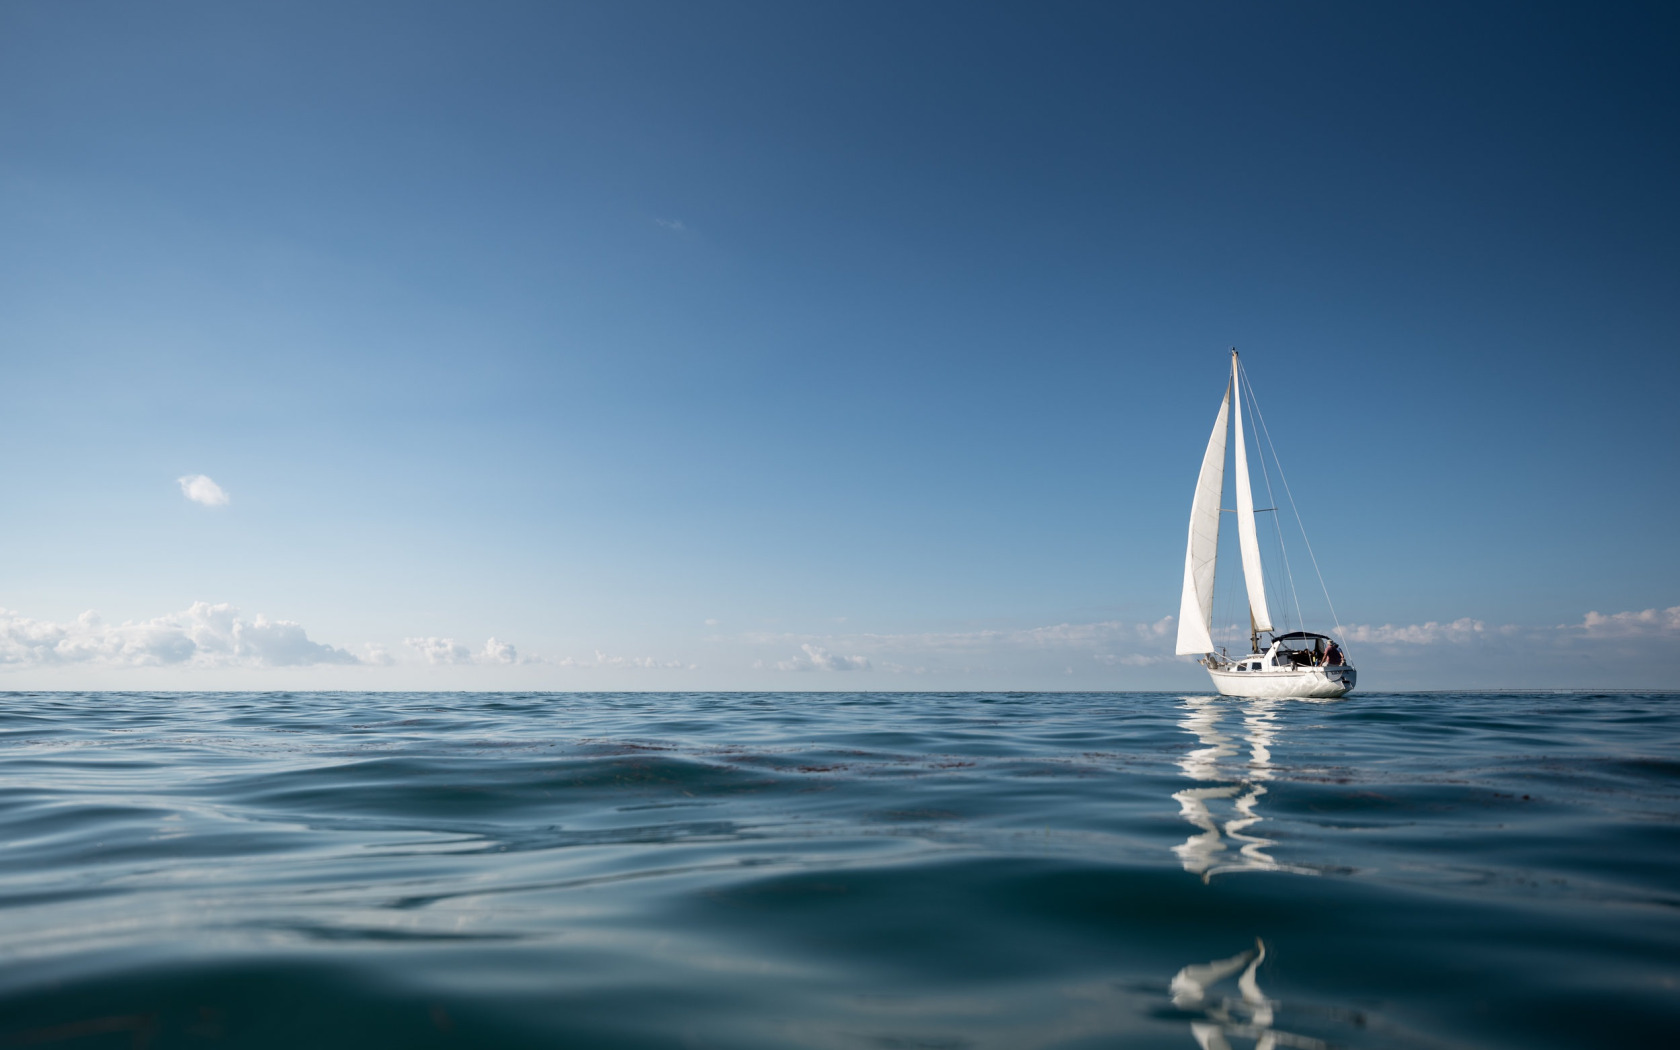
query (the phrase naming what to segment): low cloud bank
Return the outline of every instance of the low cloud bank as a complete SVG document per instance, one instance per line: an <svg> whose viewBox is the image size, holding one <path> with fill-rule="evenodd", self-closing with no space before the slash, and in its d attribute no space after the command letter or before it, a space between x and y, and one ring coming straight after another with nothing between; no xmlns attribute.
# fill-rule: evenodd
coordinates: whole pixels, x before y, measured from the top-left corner
<svg viewBox="0 0 1680 1050"><path fill-rule="evenodd" d="M632 657L617 655L610 655L600 650L594 650L592 660L581 660L568 656L551 662L554 666L572 668L596 668L634 670L679 669L695 669L697 665L679 660L660 660L652 656Z"/></svg>
<svg viewBox="0 0 1680 1050"><path fill-rule="evenodd" d="M789 672L881 671L893 674L923 675L939 671L983 673L997 671L999 663L1016 664L1021 660L1070 659L1107 665L1143 666L1177 660L1171 651L1174 617L1148 622L1106 621L1080 624L1064 623L1028 628L1003 628L968 631L895 634L860 633L826 636L755 633L741 639L751 645L772 649L798 646L798 651L783 658L767 657L754 661L753 668Z"/></svg>
<svg viewBox="0 0 1680 1050"><path fill-rule="evenodd" d="M301 624L285 620L271 620L260 614L246 621L232 605L195 602L189 609L147 620L108 624L95 612L86 612L70 623L35 620L10 611L0 611L0 665L44 666L65 665L93 665L111 667L188 666L217 667L295 667L326 664L353 664L364 662L350 652L310 640Z"/></svg>
<svg viewBox="0 0 1680 1050"><path fill-rule="evenodd" d="M1588 612L1582 624L1577 627L1589 636L1600 637L1641 637L1665 635L1680 636L1680 605L1660 610L1654 608L1635 612L1626 612L1604 615L1594 611Z"/></svg>
<svg viewBox="0 0 1680 1050"><path fill-rule="evenodd" d="M1590 610L1579 623L1542 627L1512 625L1490 626L1479 620L1463 618L1447 623L1430 622L1411 625L1345 625L1344 632L1348 641L1389 646L1448 644L1465 644L1502 639L1550 644L1595 640L1680 638L1680 605L1663 609L1650 609L1604 614Z"/></svg>
<svg viewBox="0 0 1680 1050"><path fill-rule="evenodd" d="M1378 627L1366 625L1346 625L1343 630L1346 641L1362 643L1424 645L1447 642L1460 643L1473 641L1489 633L1484 622L1468 618L1461 618L1445 624L1432 621L1422 624L1399 626L1388 624ZM1497 633L1509 633L1509 628L1494 628Z"/></svg>
<svg viewBox="0 0 1680 1050"><path fill-rule="evenodd" d="M491 636L481 647L472 648L449 638L429 637L404 640L414 654L405 661L396 658L380 644L363 645L364 655L310 639L303 625L290 620L272 620L261 614L247 620L232 604L196 602L186 610L147 619L111 624L91 610L68 622L39 620L0 609L0 668L87 667L112 668L172 667L177 668L294 668L326 665L388 667L399 663L505 665L541 662L519 653L515 646Z"/></svg>
<svg viewBox="0 0 1680 1050"><path fill-rule="evenodd" d="M1170 616L1147 622L1109 621L1055 624L1029 628L895 634L746 634L737 639L765 653L751 664L754 669L783 672L861 671L899 675L958 674L968 676L1075 674L1082 668L1111 670L1157 668L1153 681L1171 665L1190 662L1174 653L1175 619ZM1471 668L1508 676L1529 670L1537 660L1576 660L1566 671L1610 678L1665 667L1680 639L1680 606L1603 614L1593 610L1576 623L1550 626L1498 625L1469 617L1410 624L1343 624L1339 632L1356 664L1362 651L1383 664L1431 646L1456 669ZM1246 651L1247 625L1227 625L1213 633Z"/></svg>
<svg viewBox="0 0 1680 1050"><path fill-rule="evenodd" d="M431 637L413 637L404 639L404 644L415 650L429 664L436 665L457 664L509 664L539 662L532 658L521 656L514 645L501 641L494 637L489 638L481 648L474 649L451 638Z"/></svg>

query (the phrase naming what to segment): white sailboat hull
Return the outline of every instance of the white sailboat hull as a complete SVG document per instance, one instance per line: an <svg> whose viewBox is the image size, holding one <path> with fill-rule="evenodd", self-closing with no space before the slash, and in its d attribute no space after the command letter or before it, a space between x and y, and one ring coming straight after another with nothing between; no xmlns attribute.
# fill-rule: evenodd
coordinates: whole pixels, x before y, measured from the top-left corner
<svg viewBox="0 0 1680 1050"><path fill-rule="evenodd" d="M1356 686L1357 672L1351 666L1317 667L1239 672L1232 670L1207 669L1215 687L1222 695L1253 698L1336 698L1344 696Z"/></svg>

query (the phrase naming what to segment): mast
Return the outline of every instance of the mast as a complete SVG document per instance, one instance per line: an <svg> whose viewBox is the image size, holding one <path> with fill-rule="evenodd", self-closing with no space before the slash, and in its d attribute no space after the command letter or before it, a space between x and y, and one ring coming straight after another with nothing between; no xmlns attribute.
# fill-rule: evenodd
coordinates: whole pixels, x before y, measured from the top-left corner
<svg viewBox="0 0 1680 1050"><path fill-rule="evenodd" d="M1251 650L1258 652L1258 634L1273 628L1266 600L1262 565L1257 534L1241 413L1240 371L1237 351L1234 347L1231 352L1231 375L1230 389L1237 394L1232 414L1235 437L1236 492L1238 528L1244 579L1248 596L1251 625Z"/></svg>
<svg viewBox="0 0 1680 1050"><path fill-rule="evenodd" d="M1176 650L1179 655L1211 653L1215 650L1211 634L1213 589L1216 566L1228 418L1233 387L1228 385L1204 454L1191 509Z"/></svg>

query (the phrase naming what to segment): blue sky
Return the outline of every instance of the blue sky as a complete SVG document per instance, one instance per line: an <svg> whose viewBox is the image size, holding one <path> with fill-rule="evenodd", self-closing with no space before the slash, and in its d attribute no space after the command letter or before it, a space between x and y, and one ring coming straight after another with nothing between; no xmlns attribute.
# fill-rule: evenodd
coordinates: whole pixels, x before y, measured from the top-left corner
<svg viewBox="0 0 1680 1050"><path fill-rule="evenodd" d="M277 4L19 2L0 8L0 410L8 424L0 528L0 686L166 688L1203 688L1201 669L1169 658L1190 494L1233 344L1241 348L1356 659L1371 686L1680 686L1676 345L1680 340L1680 19L1668 5ZM211 477L228 503L193 503L178 478Z"/></svg>

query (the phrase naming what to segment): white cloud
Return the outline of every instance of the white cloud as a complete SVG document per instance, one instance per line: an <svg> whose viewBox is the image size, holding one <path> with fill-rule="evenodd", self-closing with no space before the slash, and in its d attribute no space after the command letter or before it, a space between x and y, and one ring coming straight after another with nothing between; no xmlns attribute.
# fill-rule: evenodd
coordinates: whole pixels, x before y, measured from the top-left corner
<svg viewBox="0 0 1680 1050"><path fill-rule="evenodd" d="M1067 655L1093 658L1102 663L1140 666L1172 660L1170 648L1175 620L1169 616L1150 622L1104 621L1084 624L1062 623L1038 627L902 634L795 635L758 632L746 634L740 639L752 645L768 647L799 643L803 653L790 659L761 658L754 666L791 671L846 670L881 670L897 674L928 674L933 669L989 672L989 667L951 665L951 660L1038 659Z"/></svg>
<svg viewBox="0 0 1680 1050"><path fill-rule="evenodd" d="M1344 628L1345 639L1353 642L1398 645L1466 644L1499 638L1526 640L1543 646L1600 640L1635 638L1680 637L1680 605L1663 609L1650 609L1605 614L1590 610L1579 623L1544 627L1513 625L1490 626L1479 620L1463 618L1447 623L1430 622L1400 626L1388 624L1377 627L1366 625L1350 625Z"/></svg>
<svg viewBox="0 0 1680 1050"><path fill-rule="evenodd" d="M429 664L467 664L473 661L473 652L469 647L450 638L428 637L410 637L404 639L404 644L418 651Z"/></svg>
<svg viewBox="0 0 1680 1050"><path fill-rule="evenodd" d="M579 660L569 656L553 662L557 666L575 668L602 668L635 669L696 669L697 665L679 660L659 660L653 657L630 657L610 655L600 650L594 650L594 660Z"/></svg>
<svg viewBox="0 0 1680 1050"><path fill-rule="evenodd" d="M925 666L905 665L894 662L882 663L882 669L890 673L899 674L924 675L929 674L929 669ZM762 666L761 660L755 667Z"/></svg>
<svg viewBox="0 0 1680 1050"><path fill-rule="evenodd" d="M654 217L653 221L658 225L675 233L681 234L687 231L686 225L680 219L670 219L658 217Z"/></svg>
<svg viewBox="0 0 1680 1050"><path fill-rule="evenodd" d="M778 671L834 671L873 670L869 659L859 655L843 655L835 654L822 647L807 643L802 645L803 655L788 660L777 662L774 666Z"/></svg>
<svg viewBox="0 0 1680 1050"><path fill-rule="evenodd" d="M508 664L541 662L533 658L520 656L515 646L492 637L487 640L482 647L476 650L452 638L434 637L411 637L404 639L404 644L416 650L428 664L438 665L493 664Z"/></svg>
<svg viewBox="0 0 1680 1050"><path fill-rule="evenodd" d="M1680 634L1680 605L1663 609L1649 609L1635 612L1631 611L1606 615L1593 611L1588 612L1578 628L1593 637L1628 637L1664 634Z"/></svg>
<svg viewBox="0 0 1680 1050"><path fill-rule="evenodd" d="M234 666L272 667L360 663L357 657L344 650L310 640L300 623L257 616L247 622L232 605L195 602L187 611L109 626L96 612L85 612L70 624L36 620L0 610L0 665L25 666L88 664L118 667L163 666L229 667Z"/></svg>
<svg viewBox="0 0 1680 1050"><path fill-rule="evenodd" d="M1109 653L1097 653L1092 656L1097 662L1108 666L1121 665L1133 667L1142 667L1172 661L1174 657L1162 654L1152 655L1133 653L1121 655Z"/></svg>
<svg viewBox="0 0 1680 1050"><path fill-rule="evenodd" d="M934 632L892 635L867 633L819 638L815 636L761 633L747 634L743 640L757 644L770 644L801 640L824 641L828 644L896 651L964 652L988 650L1001 646L1050 649L1082 647L1100 643L1108 646L1117 641L1156 643L1169 637L1174 623L1172 615L1156 621L1144 623L1109 621L1081 624L1064 623L1034 628L990 629L962 632Z"/></svg>
<svg viewBox="0 0 1680 1050"><path fill-rule="evenodd" d="M1488 629L1483 621L1465 617L1445 624L1432 621L1422 624L1399 626L1388 624L1378 627L1366 625L1347 625L1343 631L1346 640L1358 643L1393 644L1412 644L1463 643L1476 640L1484 636Z"/></svg>
<svg viewBox="0 0 1680 1050"><path fill-rule="evenodd" d="M229 494L206 475L195 474L183 476L177 479L183 493L190 501L211 507L226 506L230 501Z"/></svg>

